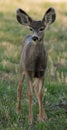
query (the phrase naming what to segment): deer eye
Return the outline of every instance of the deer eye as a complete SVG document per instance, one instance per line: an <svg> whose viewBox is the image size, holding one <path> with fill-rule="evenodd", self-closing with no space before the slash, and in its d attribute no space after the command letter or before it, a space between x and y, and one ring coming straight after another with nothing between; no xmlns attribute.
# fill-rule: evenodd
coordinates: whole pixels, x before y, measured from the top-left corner
<svg viewBox="0 0 67 130"><path fill-rule="evenodd" d="M42 27L38 30L41 31L45 30L44 29L44 27Z"/></svg>
<svg viewBox="0 0 67 130"><path fill-rule="evenodd" d="M34 31L33 30L30 26L30 31Z"/></svg>

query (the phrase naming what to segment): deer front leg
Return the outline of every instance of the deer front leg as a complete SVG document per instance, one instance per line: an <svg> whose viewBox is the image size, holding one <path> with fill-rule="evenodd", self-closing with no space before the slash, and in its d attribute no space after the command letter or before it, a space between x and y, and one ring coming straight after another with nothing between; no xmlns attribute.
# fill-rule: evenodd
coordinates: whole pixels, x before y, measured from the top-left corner
<svg viewBox="0 0 67 130"><path fill-rule="evenodd" d="M43 88L43 83L44 83L43 79L37 79L35 83L34 81L35 85L34 83L34 89L36 96L38 100L39 108L38 120L39 120L43 121L47 119L47 117L44 110L42 102L42 98L43 94L42 92Z"/></svg>
<svg viewBox="0 0 67 130"><path fill-rule="evenodd" d="M32 82L29 78L28 81L28 90L29 102L29 124L32 124L33 119L32 106Z"/></svg>
<svg viewBox="0 0 67 130"><path fill-rule="evenodd" d="M21 110L21 97L22 89L24 78L24 73L22 73L20 77L20 80L18 85L17 96L17 103L18 101L17 106L17 112L18 114Z"/></svg>

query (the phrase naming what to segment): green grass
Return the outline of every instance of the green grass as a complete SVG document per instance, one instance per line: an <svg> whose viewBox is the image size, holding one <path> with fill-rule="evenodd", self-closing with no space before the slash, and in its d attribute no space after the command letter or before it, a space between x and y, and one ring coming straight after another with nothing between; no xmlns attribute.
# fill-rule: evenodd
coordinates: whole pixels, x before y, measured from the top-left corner
<svg viewBox="0 0 67 130"><path fill-rule="evenodd" d="M31 1L27 0L26 2L22 3L22 1L16 0L12 3L12 1L10 0L5 1L5 2L1 1L0 4L0 130L67 130L67 32L66 28L67 22L66 23L67 17L67 8L66 3L45 3L44 1L40 3L35 3L33 0L33 5ZM21 44L23 39L30 31L22 26L18 24L17 20L15 15L16 9L20 7L26 10L34 19L39 18L37 19L42 18L43 15L45 10L52 6L55 8L57 16L54 24L46 30L45 35L46 46L48 54L48 64L44 83L43 104L48 117L48 120L45 122L38 122L37 119L38 109L38 105L36 97L35 97L33 93L33 114L34 118L32 126L28 124L28 92L27 81L25 80L23 89L22 94L22 110L21 112L18 116L16 111L17 103L17 89L19 78L19 70L20 56L20 52ZM35 11L34 9L35 6Z"/></svg>

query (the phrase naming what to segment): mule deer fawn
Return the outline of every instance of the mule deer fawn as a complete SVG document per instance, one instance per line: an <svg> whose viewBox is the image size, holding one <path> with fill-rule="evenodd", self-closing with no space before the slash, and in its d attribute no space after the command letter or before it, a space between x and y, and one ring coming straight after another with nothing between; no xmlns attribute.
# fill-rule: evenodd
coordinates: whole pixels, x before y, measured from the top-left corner
<svg viewBox="0 0 67 130"><path fill-rule="evenodd" d="M54 8L49 8L46 12L42 20L36 21L31 18L26 12L21 9L18 9L16 12L16 17L19 23L25 26L29 26L31 31L32 31L32 35L28 35L23 42L21 51L20 68L20 78L18 88L17 98L18 100L18 104L17 108L19 113L21 109L21 94L23 85L24 77L26 76L28 83L28 87L29 103L29 121L31 124L33 120L32 105L32 90L34 89L36 97L37 97L38 102L39 106L39 110L38 119L39 120L43 121L47 119L47 117L44 110L42 102L42 96L44 80L45 71L47 66L47 56L44 40L44 31L46 27L55 21L55 18L56 16Z"/></svg>

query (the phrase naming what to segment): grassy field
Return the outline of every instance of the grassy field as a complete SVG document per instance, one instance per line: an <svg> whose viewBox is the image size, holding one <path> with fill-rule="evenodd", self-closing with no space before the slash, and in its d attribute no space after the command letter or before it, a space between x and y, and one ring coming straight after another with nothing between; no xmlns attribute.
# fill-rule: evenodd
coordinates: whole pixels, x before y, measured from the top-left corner
<svg viewBox="0 0 67 130"><path fill-rule="evenodd" d="M1 0L0 3L0 130L67 130L67 4L65 3L45 3L44 0L41 2L36 1L26 0L26 2L22 0L13 0L15 1L9 0ZM37 122L38 106L37 101L34 95L33 96L33 109L34 121L32 125L28 125L28 116L27 118L28 112L28 102L27 83L25 79L25 81L23 89L22 100L22 111L20 115L16 115L17 95L17 89L19 78L19 72L20 54L21 42L26 35L31 32L29 30L23 27L21 29L21 25L19 25L16 19L15 13L17 8L21 8L25 10L35 19L40 19L44 16L43 15L47 8L52 7L52 6L55 8L56 12L56 19L55 23L48 28L45 33L46 49L47 47L48 57L48 66L46 71L46 75L44 85L44 91L43 102L48 118L49 119L45 122Z"/></svg>

